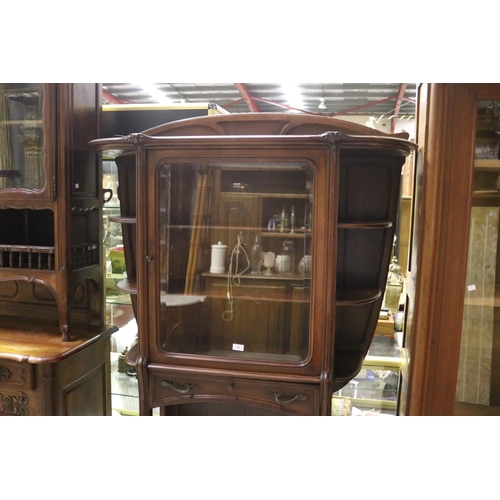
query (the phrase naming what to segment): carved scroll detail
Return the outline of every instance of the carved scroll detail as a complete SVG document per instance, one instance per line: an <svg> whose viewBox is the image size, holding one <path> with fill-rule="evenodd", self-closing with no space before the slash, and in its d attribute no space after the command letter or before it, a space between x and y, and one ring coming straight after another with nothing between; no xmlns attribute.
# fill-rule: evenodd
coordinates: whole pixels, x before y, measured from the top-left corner
<svg viewBox="0 0 500 500"><path fill-rule="evenodd" d="M28 404L29 406L29 398L24 392L20 392L16 394L4 394L0 393L0 413L19 416L29 416Z"/></svg>

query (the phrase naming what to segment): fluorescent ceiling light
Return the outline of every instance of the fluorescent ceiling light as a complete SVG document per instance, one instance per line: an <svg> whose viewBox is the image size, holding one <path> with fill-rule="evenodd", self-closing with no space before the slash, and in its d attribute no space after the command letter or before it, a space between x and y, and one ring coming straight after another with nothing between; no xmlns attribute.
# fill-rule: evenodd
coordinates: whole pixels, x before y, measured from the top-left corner
<svg viewBox="0 0 500 500"><path fill-rule="evenodd" d="M161 92L155 84L147 83L140 83L136 85L140 86L148 93L157 101L162 104L167 104L173 102L168 98L167 98L163 92Z"/></svg>
<svg viewBox="0 0 500 500"><path fill-rule="evenodd" d="M300 108L303 106L303 102L298 84L294 83L286 83L282 85L282 90L285 95L288 105L292 107Z"/></svg>

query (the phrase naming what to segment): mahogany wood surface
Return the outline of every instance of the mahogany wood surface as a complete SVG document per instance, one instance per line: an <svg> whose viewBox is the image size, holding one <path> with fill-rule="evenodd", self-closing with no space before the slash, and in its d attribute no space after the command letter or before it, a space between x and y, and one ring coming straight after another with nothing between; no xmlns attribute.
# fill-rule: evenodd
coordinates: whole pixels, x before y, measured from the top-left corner
<svg viewBox="0 0 500 500"><path fill-rule="evenodd" d="M40 320L36 322L28 318L0 317L0 359L9 359L36 364L58 362L94 343L102 336L108 336L117 330L115 326L105 325L94 327L83 325L75 325L71 341L63 342L58 334L59 326L57 322Z"/></svg>
<svg viewBox="0 0 500 500"><path fill-rule="evenodd" d="M110 335L116 331L116 327L107 325L96 327L79 326L74 328L71 341L62 343L58 322L35 321L28 319L1 317L0 330L0 416L107 416L111 415L110 360Z"/></svg>

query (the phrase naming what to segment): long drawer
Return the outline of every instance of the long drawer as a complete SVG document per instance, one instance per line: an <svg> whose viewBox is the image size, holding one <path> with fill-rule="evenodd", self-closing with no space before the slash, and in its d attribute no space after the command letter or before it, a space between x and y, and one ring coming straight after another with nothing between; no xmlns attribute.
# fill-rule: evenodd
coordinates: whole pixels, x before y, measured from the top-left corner
<svg viewBox="0 0 500 500"><path fill-rule="evenodd" d="M152 386L152 406L165 406L174 404L187 403L213 402L232 403L265 408L286 414L307 415L317 415L319 411L319 384L305 384L259 380L251 380L226 377L174 374L167 372L160 373L156 372L152 374L150 382Z"/></svg>

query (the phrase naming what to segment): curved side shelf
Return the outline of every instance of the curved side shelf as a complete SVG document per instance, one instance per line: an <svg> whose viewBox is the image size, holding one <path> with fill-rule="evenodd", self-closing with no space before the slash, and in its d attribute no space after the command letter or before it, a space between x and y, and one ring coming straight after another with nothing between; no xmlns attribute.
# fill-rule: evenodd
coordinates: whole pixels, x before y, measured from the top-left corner
<svg viewBox="0 0 500 500"><path fill-rule="evenodd" d="M364 356L361 350L346 350L336 349L334 356L333 392L337 391L346 385L353 378L354 378L361 369L364 360Z"/></svg>
<svg viewBox="0 0 500 500"><path fill-rule="evenodd" d="M126 279L119 281L116 285L117 289L125 293L128 293L133 295L137 295L137 283L134 281L127 279Z"/></svg>
<svg viewBox="0 0 500 500"><path fill-rule="evenodd" d="M381 294L381 290L377 288L366 288L362 289L358 288L342 288L337 290L336 295L336 304L339 306L345 306L362 305L371 303L375 301L380 298Z"/></svg>
<svg viewBox="0 0 500 500"><path fill-rule="evenodd" d="M112 222L123 224L136 224L137 220L136 217L129 217L115 216L111 216L107 219Z"/></svg>

